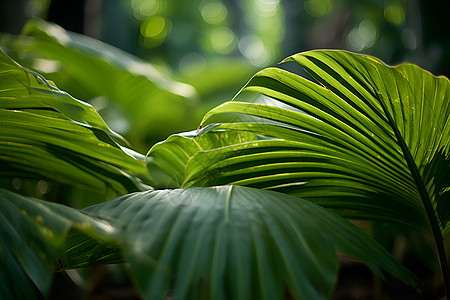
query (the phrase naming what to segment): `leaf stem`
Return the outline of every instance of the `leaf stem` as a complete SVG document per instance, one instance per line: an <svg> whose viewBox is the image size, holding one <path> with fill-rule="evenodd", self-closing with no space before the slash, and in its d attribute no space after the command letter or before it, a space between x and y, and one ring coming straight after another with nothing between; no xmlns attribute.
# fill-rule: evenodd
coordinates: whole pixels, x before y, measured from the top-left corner
<svg viewBox="0 0 450 300"><path fill-rule="evenodd" d="M446 294L448 297L450 294L450 277L444 244L442 234L428 194L414 161L410 164L410 159L412 160L411 154L408 152L404 155L411 157L407 159L407 160L417 187L421 197L433 234L438 254L439 262L442 275L443 282Z"/></svg>
<svg viewBox="0 0 450 300"><path fill-rule="evenodd" d="M417 188L424 207L426 212L433 235L438 255L439 263L446 295L450 297L450 277L443 239L442 233L427 190L425 186L416 164L409 150L409 149L395 124L395 123L385 106L384 102L380 99L378 93L378 99L393 130L399 145L405 158L413 179Z"/></svg>

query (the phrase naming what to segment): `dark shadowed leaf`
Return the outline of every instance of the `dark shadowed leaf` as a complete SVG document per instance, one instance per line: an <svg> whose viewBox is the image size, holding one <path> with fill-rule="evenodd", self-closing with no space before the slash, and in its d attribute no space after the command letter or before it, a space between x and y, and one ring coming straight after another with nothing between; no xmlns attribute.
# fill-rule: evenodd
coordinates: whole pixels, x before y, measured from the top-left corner
<svg viewBox="0 0 450 300"><path fill-rule="evenodd" d="M119 244L109 237L113 235L115 230L107 221L83 214L76 210L62 205L25 197L0 189L0 295L0 299L34 299L40 293L45 295L49 292L53 271L57 268L73 267L91 265L102 263L111 263L120 261ZM81 239L85 243L78 243Z"/></svg>
<svg viewBox="0 0 450 300"><path fill-rule="evenodd" d="M415 283L414 277L377 243L358 228L344 219L310 202L279 193L237 186L222 186L222 187L161 190L129 194L89 208L85 211L110 218L113 225L124 229L122 238L126 247L125 254L140 287L147 299L163 299L169 290L173 290L172 299L283 299L287 289L295 299L327 299L335 285L338 262L336 251L340 251L348 256L364 262L376 273L382 275L382 271L390 272L409 283Z"/></svg>

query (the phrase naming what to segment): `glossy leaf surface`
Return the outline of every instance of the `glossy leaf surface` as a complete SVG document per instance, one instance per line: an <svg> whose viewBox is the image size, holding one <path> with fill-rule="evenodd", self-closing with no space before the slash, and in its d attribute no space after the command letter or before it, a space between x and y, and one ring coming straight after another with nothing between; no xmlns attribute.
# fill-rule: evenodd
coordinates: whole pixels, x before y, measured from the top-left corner
<svg viewBox="0 0 450 300"><path fill-rule="evenodd" d="M380 219L406 223L431 233L430 223L436 222L443 236L449 229L449 210L446 205L449 196L450 164L450 86L447 78L434 76L416 66L405 64L395 67L388 67L375 58L339 51L311 51L292 56L289 60L294 60L302 66L318 81L320 85L278 68L268 68L255 75L246 86L245 90L255 91L282 103L284 107L256 103L228 102L214 109L206 115L203 124L208 124L210 119L220 122L222 116L233 114L241 116L234 121L213 127L212 131L247 132L266 138L239 144L232 142L226 147L205 149L191 156L185 165L184 186L204 186L220 184L236 184L275 190L313 200L350 218Z"/></svg>
<svg viewBox="0 0 450 300"><path fill-rule="evenodd" d="M169 290L173 290L172 299L282 299L287 291L296 299L327 299L335 283L338 264L336 250L366 263L381 276L382 270L390 272L409 283L415 283L414 277L377 243L358 228L344 219L310 202L279 193L237 186L216 187L150 191L130 194L87 208L86 212L109 217L114 227L124 229L122 237L125 247L125 255L144 294L149 299L163 299Z"/></svg>
<svg viewBox="0 0 450 300"><path fill-rule="evenodd" d="M69 267L77 267L72 261L79 263L82 259L84 265L98 264L100 262L115 262L120 261L118 243L113 241L109 236L114 234L114 228L105 220L85 215L74 209L62 205L25 197L0 189L0 264L1 268L0 277L0 299L35 299L39 292L46 295L49 291L54 269L63 267L62 263ZM86 243L73 243L75 237L83 239ZM72 228L71 240L67 237ZM86 247L86 245L97 245L98 247Z"/></svg>
<svg viewBox="0 0 450 300"><path fill-rule="evenodd" d="M103 109L105 115L109 117L108 124L114 129L124 134L140 147L141 152L147 151L149 147L146 137L156 137L160 140L173 132L173 125L181 131L180 124L189 124L190 113L195 112L196 91L193 87L173 79L173 75L167 71L119 49L95 39L68 31L57 25L38 19L32 19L25 25L22 36L3 36L3 42L7 53L15 54L14 58L27 63L29 67L45 74L46 78L54 80L60 88L83 100L91 102L98 110ZM190 124L191 128L197 124Z"/></svg>
<svg viewBox="0 0 450 300"><path fill-rule="evenodd" d="M0 163L2 176L44 179L95 190L100 193L111 193L115 195L144 188L140 180L148 181L148 175L143 156L127 148L122 138L109 129L100 116L91 105L78 100L63 92L41 76L20 66L2 52L0 52L0 114L1 120L0 129Z"/></svg>

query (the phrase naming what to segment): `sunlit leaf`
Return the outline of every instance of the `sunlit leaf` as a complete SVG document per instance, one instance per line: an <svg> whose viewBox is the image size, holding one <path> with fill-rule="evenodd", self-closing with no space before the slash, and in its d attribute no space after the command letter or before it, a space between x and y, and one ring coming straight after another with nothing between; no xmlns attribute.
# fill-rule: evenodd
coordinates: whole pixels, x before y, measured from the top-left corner
<svg viewBox="0 0 450 300"><path fill-rule="evenodd" d="M73 96L86 101L90 101L99 108L103 108L105 115L109 117L108 123L113 128L127 134L128 138L139 145L141 151L147 151L150 145L146 145L148 137L161 139L173 132L175 126L180 132L189 122L195 109L196 93L193 87L173 79L173 75L154 65L112 46L95 39L68 31L57 25L38 19L32 19L25 25L22 36L3 37L6 50L34 69L46 73L45 77L55 81L60 88L70 92ZM191 124L192 128L197 124Z"/></svg>
<svg viewBox="0 0 450 300"><path fill-rule="evenodd" d="M0 174L9 178L20 177L44 179L59 183L63 183L95 190L100 193L124 194L128 191L143 189L142 180L149 180L143 156L125 147L123 139L108 128L100 116L91 105L78 100L63 92L41 76L22 67L0 51L0 115L1 119L0 142Z"/></svg>
<svg viewBox="0 0 450 300"><path fill-rule="evenodd" d="M227 147L205 149L191 156L185 165L184 186L205 186L221 184L236 184L275 190L312 200L332 209L347 217L367 219L380 219L405 223L430 233L430 224L437 222L442 235L448 232L450 219L447 204L450 175L449 171L450 159L450 87L448 79L434 76L416 66L405 64L390 68L374 58L341 51L311 51L292 56L289 60L295 60L317 79L320 85L278 68L268 68L255 75L244 89L254 91L277 100L289 108L260 104L231 101L215 108L205 116L203 124L208 124L209 120L220 121L222 115L236 114L241 115L234 123L223 117L227 123L213 127L211 131L247 132L268 138L241 144L232 143Z"/></svg>
<svg viewBox="0 0 450 300"><path fill-rule="evenodd" d="M152 154L148 164L150 175L154 181L163 187L177 187L181 186L186 176L185 171L186 165L192 156L205 149L218 148L228 146L224 143L242 143L256 139L256 135L245 131L239 132L234 132L230 133L222 130L212 131L215 126L214 124L202 130L182 133L173 135L163 142L155 144L148 152ZM202 135L202 132L209 132L209 135ZM198 166L202 167L203 163Z"/></svg>

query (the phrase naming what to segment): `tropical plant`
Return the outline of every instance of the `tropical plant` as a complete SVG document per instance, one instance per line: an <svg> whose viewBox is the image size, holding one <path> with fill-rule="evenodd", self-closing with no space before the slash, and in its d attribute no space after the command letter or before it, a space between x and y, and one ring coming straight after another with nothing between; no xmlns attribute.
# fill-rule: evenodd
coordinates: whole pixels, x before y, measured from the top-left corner
<svg viewBox="0 0 450 300"><path fill-rule="evenodd" d="M39 19L30 19L24 27L20 36L0 34L0 43L4 45L4 50L13 58L20 58L23 65L36 71L45 73L47 79L58 81L58 86L75 97L83 99L96 107L107 121L109 126L123 135L127 135L127 140L131 141L135 147L148 151L148 145L144 146L145 142L154 140L159 141L174 132L170 130L183 130L181 123L190 128L195 128L196 124L189 123L188 112L197 113L195 90L191 86L174 80L173 76L161 68L93 38L67 31L55 24L49 23ZM168 124L163 128L159 128L155 125L163 123ZM163 100L165 105L157 105Z"/></svg>
<svg viewBox="0 0 450 300"><path fill-rule="evenodd" d="M287 295L296 299L328 299L334 287L339 263L336 251L365 263L378 275L388 272L409 284L417 284L417 279L372 238L345 218L398 222L421 230L434 238L446 288L450 283L442 238L449 230L450 160L449 79L434 76L408 63L394 68L386 66L377 59L341 51L311 51L289 57L304 67L321 85L278 68L265 69L254 76L243 90L258 92L282 103L278 105L231 101L215 108L206 115L199 130L174 135L152 147L146 157L131 150L119 135L110 130L92 106L68 95L38 74L21 66L2 52L0 53L1 175L6 179L29 178L43 179L106 194L110 200L81 210L20 195L12 191L0 190L0 266L0 294L2 298L34 298L40 293L48 295L52 272L108 263L128 262L144 298L163 299L170 289L173 299L279 299Z"/></svg>

